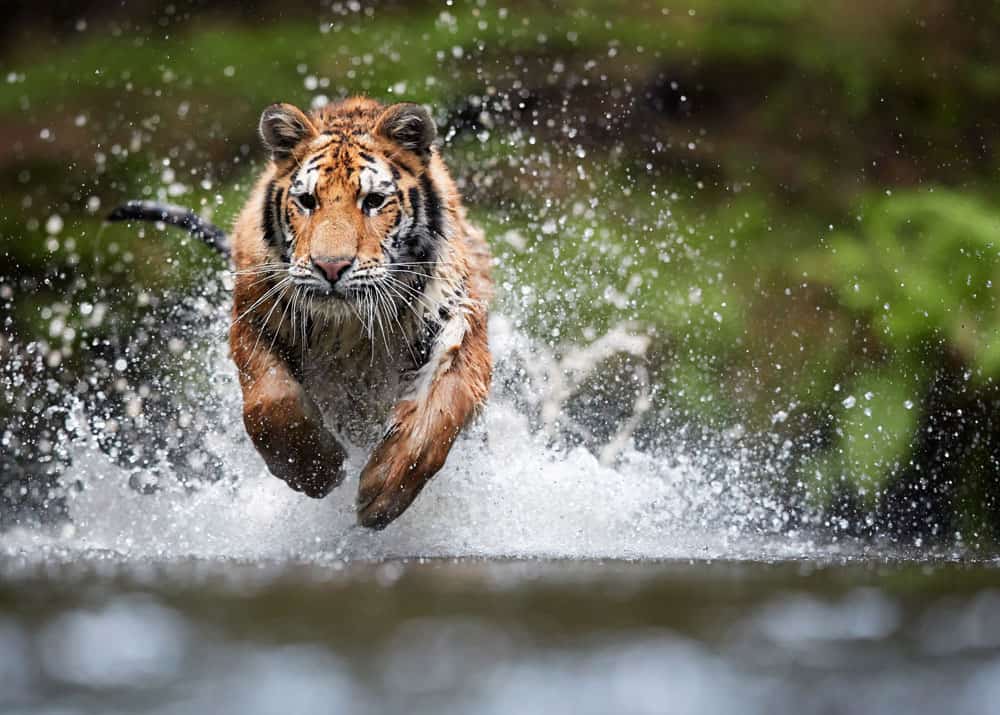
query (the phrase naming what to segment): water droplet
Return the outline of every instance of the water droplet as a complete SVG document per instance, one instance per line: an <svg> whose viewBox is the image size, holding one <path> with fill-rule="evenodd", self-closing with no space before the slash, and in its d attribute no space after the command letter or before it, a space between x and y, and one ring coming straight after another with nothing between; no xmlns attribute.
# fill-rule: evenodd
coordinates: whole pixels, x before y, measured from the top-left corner
<svg viewBox="0 0 1000 715"><path fill-rule="evenodd" d="M46 222L45 227L47 234L54 235L60 233L64 225L63 219L58 214L53 214Z"/></svg>

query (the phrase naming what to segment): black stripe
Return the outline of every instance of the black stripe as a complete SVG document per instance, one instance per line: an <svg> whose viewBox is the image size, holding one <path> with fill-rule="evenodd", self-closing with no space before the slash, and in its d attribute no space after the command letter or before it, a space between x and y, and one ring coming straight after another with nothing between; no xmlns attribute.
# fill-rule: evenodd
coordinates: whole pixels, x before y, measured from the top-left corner
<svg viewBox="0 0 1000 715"><path fill-rule="evenodd" d="M307 312L305 316L306 326L305 332L306 340L306 347L311 347L311 338L315 323L313 317Z"/></svg>
<svg viewBox="0 0 1000 715"><path fill-rule="evenodd" d="M283 204L284 190L278 187L275 197L273 210L276 223L275 234L276 245L279 249L283 260L289 261L289 256L285 239L286 223L290 233L290 222L288 218L288 208L285 204L283 213ZM282 220L283 215L285 220Z"/></svg>
<svg viewBox="0 0 1000 715"><path fill-rule="evenodd" d="M426 203L426 222L433 234L440 234L442 221L441 210L441 199L427 172L421 175L420 181Z"/></svg>
<svg viewBox="0 0 1000 715"><path fill-rule="evenodd" d="M419 191L415 186L409 189L408 194L411 206L412 216L415 221L419 221L422 205Z"/></svg>
<svg viewBox="0 0 1000 715"><path fill-rule="evenodd" d="M431 319L425 321L423 327L416 337L416 343L415 348L418 367L426 364L430 357L434 343L437 339L441 331L441 323L435 320Z"/></svg>
<svg viewBox="0 0 1000 715"><path fill-rule="evenodd" d="M393 223L388 233L390 240L390 245L393 250L398 250L402 238L399 233L399 229L404 210L401 198L399 202L396 206L396 210L393 219Z"/></svg>
<svg viewBox="0 0 1000 715"><path fill-rule="evenodd" d="M266 243L274 248L279 246L279 238L274 231L275 219L274 209L276 204L275 200L275 184L273 180L268 185L265 193L263 210L262 214L261 229ZM279 187L278 191L280 196L281 190Z"/></svg>
<svg viewBox="0 0 1000 715"><path fill-rule="evenodd" d="M370 155L364 152L359 152L359 155L364 161L368 163L372 163L374 162L374 158Z"/></svg>
<svg viewBox="0 0 1000 715"><path fill-rule="evenodd" d="M414 171L404 163L390 162L390 165L393 171L397 171L401 169L410 175L414 175Z"/></svg>
<svg viewBox="0 0 1000 715"><path fill-rule="evenodd" d="M282 233L285 238L282 242L281 249L283 261L291 262L290 254L295 242L295 236L292 224L291 215L291 206L290 202L285 205L283 214L284 218L284 222L282 226Z"/></svg>

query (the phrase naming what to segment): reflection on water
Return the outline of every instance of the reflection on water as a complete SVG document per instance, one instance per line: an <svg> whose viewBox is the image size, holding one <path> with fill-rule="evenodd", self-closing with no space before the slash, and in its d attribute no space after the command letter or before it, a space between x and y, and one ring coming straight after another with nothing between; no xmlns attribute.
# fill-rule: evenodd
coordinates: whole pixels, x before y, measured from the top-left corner
<svg viewBox="0 0 1000 715"><path fill-rule="evenodd" d="M5 560L0 601L0 711L31 713L123 712L196 713L459 712L463 713L764 712L993 712L1000 695L1000 582L991 566L848 563L823 566L789 563L402 562L256 565L218 562L126 563L94 554L75 565Z"/></svg>

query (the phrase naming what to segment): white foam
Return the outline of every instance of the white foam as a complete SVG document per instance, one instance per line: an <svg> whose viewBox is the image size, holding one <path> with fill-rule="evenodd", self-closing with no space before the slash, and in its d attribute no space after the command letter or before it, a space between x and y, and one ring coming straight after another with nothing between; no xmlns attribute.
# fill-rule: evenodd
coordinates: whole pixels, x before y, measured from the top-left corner
<svg viewBox="0 0 1000 715"><path fill-rule="evenodd" d="M529 366L517 397L498 389L480 422L458 441L446 466L402 517L380 533L355 526L353 506L356 481L350 479L326 499L316 501L298 494L270 475L242 432L236 378L223 380L216 393L203 396L204 404L222 405L223 418L207 444L223 460L228 478L190 489L168 478L154 494L142 495L128 486L129 475L86 437L72 446L72 476L83 488L69 490L70 524L52 531L23 530L5 535L5 551L25 556L55 550L110 552L128 558L331 558L358 559L420 556L662 558L715 558L799 552L804 547L773 540L763 545L754 535L767 505L745 485L746 464L679 453L645 453L633 448L627 432L618 431L614 455L602 451L603 461L583 447L555 448L545 420L559 416L558 401L568 394L567 381L582 380L607 356L612 342L637 355L646 343L627 333L575 352L561 362L513 329L508 321L498 318L491 324L491 338L500 376L517 361ZM531 400L543 424L529 418L524 399Z"/></svg>

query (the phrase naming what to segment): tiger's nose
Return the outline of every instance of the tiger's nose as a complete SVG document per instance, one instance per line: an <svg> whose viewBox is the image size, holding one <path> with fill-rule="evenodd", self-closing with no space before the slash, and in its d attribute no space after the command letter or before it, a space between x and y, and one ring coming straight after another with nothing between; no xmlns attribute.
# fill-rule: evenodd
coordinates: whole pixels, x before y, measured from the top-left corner
<svg viewBox="0 0 1000 715"><path fill-rule="evenodd" d="M315 258L314 263L324 274L331 284L337 282L344 273L352 264L352 260L346 260L342 258L327 258Z"/></svg>

